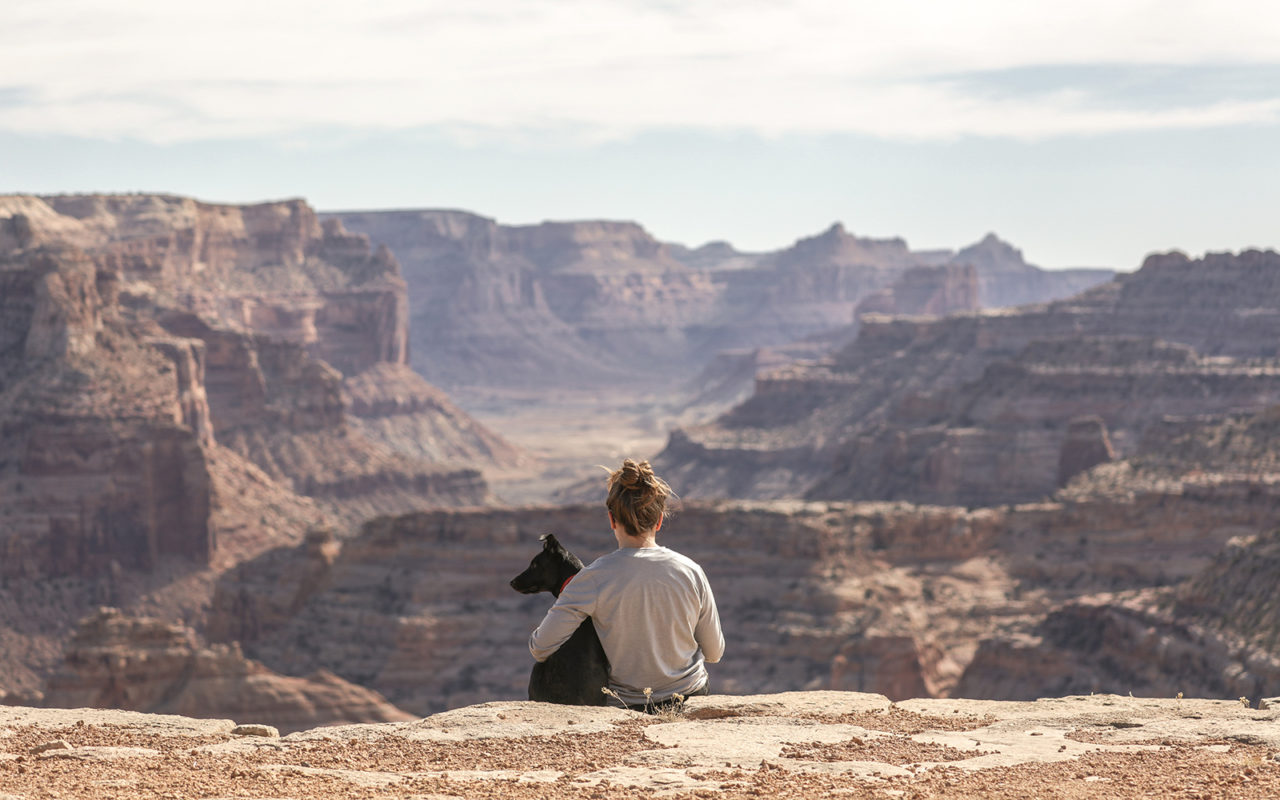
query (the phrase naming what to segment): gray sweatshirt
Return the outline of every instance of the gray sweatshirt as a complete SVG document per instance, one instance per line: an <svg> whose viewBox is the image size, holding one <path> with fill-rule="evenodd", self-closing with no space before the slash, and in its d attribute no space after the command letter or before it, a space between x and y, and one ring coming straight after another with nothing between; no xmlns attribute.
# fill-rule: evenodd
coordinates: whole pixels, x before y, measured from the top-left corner
<svg viewBox="0 0 1280 800"><path fill-rule="evenodd" d="M696 690L708 681L704 662L717 663L723 654L724 640L712 590L702 569L692 560L665 547L621 548L601 557L578 573L569 583L529 640L530 652L537 661L543 661L557 650L589 615L592 619L610 663L610 688L628 704L645 704L644 688L652 689L651 700L657 701Z"/></svg>

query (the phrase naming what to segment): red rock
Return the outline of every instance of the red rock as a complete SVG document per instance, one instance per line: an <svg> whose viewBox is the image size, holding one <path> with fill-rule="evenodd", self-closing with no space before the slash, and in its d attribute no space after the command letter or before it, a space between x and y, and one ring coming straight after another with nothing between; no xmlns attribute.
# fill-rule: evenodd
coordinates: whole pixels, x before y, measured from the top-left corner
<svg viewBox="0 0 1280 800"><path fill-rule="evenodd" d="M238 646L198 647L190 630L152 618L127 616L115 609L104 608L84 620L68 646L63 668L49 680L44 697L45 707L110 708L206 718L250 719L289 732L328 724L397 721L412 718L375 693L323 672L302 679L279 675L242 656Z"/></svg>

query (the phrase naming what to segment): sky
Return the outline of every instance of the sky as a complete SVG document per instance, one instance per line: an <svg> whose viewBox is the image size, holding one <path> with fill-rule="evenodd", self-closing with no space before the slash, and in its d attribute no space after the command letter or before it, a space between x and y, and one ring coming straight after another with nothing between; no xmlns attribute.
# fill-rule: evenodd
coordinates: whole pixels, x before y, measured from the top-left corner
<svg viewBox="0 0 1280 800"><path fill-rule="evenodd" d="M960 248L993 231L1042 267L1101 266L1134 270L1149 252L1177 249L1190 253L1280 247L1280 2L1247 0L932 1L578 0L381 0L369 4L264 0L191 4L160 0L8 0L0 33L0 193L164 192L235 204L302 196L320 210L457 207L513 224L572 219L632 219L663 240L691 245L725 239L741 250L776 250L839 221L858 236L905 238L914 249Z"/></svg>

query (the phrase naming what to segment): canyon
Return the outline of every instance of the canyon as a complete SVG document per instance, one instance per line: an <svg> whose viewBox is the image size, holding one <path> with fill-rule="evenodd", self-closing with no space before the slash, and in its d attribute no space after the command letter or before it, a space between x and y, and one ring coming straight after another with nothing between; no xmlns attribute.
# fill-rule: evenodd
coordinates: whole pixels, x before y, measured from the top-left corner
<svg viewBox="0 0 1280 800"><path fill-rule="evenodd" d="M550 602L508 588L549 531L588 562L610 548L599 465L648 455L683 499L662 540L703 564L716 592L730 649L713 671L713 691L736 696L801 690L871 692L893 701L924 697L1017 700L1085 692L1228 698L1280 695L1280 622L1271 601L1280 526L1280 255L1267 250L1205 255L1153 254L1135 273L1039 270L994 235L961 250L912 251L903 240L856 237L839 224L774 252L743 253L722 242L691 248L658 240L634 222L586 221L513 226L463 211L317 212L300 199L233 207L162 195L0 196L0 698L12 705L108 705L194 716L242 715L289 730L345 722L382 722L523 696L531 663L524 643Z"/></svg>
<svg viewBox="0 0 1280 800"><path fill-rule="evenodd" d="M463 403L476 416L541 459L547 479L531 480L526 473L491 473L497 492L511 503L562 501L582 497L575 486L594 475L594 466L637 452L657 453L672 426L700 423L749 397L759 372L802 360L813 360L856 336L862 313L931 314L1067 297L1112 277L1108 269L1043 270L1026 262L1021 252L993 235L960 250L912 250L904 239L857 236L838 223L777 250L747 253L720 241L693 248L661 241L636 223L603 220L510 225L461 210L338 211L321 216L388 245L396 254L409 287L412 367Z"/></svg>
<svg viewBox="0 0 1280 800"><path fill-rule="evenodd" d="M301 541L307 529L329 525L346 531L376 513L494 502L480 468L520 462L520 450L469 417L407 367L407 292L393 255L335 223L323 223L302 200L226 207L175 196L0 196L0 570L6 690L34 691L56 663L77 619L104 601L198 621L214 573L270 547Z"/></svg>
<svg viewBox="0 0 1280 800"><path fill-rule="evenodd" d="M408 210L377 212L336 212L322 216L387 245L396 253L409 288L413 367L447 391L549 388L565 384L596 389L609 386L667 392L697 374L717 353L790 345L814 335L848 336L861 302L890 288L908 271L918 267L973 267L977 283L974 307L991 307L1068 297L1115 274L1105 269L1043 270L1026 263L1019 251L992 235L961 251L912 251L903 239L858 237L839 224L773 252L744 253L721 241L694 248L662 242L634 222L591 221L509 225L462 211ZM907 289L898 293L896 310L902 313L943 313L953 306L928 303L932 290Z"/></svg>
<svg viewBox="0 0 1280 800"><path fill-rule="evenodd" d="M1248 250L1238 255L1212 254L1196 261L1177 253L1149 257L1141 269L1068 299L1010 309L982 310L933 319L863 315L857 339L822 360L792 364L758 377L753 396L711 422L676 430L655 462L692 497L802 497L812 499L880 499L976 506L1036 501L1049 495L1091 462L1140 453L1144 432L1164 419L1259 411L1280 402L1280 363L1274 337L1280 312L1280 254ZM1094 445L1084 441L1092 418Z"/></svg>

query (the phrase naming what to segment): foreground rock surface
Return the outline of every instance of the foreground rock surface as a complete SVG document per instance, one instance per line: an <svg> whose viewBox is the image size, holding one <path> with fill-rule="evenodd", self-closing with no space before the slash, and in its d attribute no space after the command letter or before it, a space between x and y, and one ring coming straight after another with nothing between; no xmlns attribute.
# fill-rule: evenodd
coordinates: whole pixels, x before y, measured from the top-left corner
<svg viewBox="0 0 1280 800"><path fill-rule="evenodd" d="M1265 798L1280 792L1280 712L1226 700L1077 696L1022 702L917 699L894 704L881 695L846 692L793 692L780 695L694 697L683 713L653 716L608 708L576 708L524 702L496 702L461 708L414 721L312 729L279 739L234 736L235 722L113 711L0 708L0 783L7 798L66 797L420 797L603 798L645 796L734 798L764 796L1103 798L1159 796Z"/></svg>

